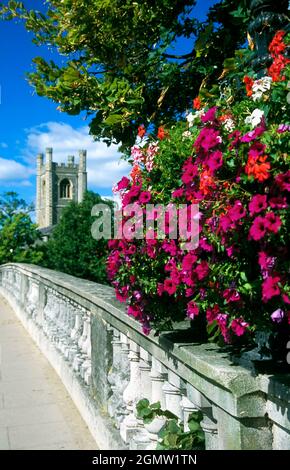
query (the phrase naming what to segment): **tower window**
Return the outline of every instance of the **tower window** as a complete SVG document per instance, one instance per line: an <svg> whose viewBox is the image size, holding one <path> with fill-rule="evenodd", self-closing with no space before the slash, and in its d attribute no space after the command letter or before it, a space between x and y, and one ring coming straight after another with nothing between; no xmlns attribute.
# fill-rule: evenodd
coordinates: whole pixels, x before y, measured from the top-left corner
<svg viewBox="0 0 290 470"><path fill-rule="evenodd" d="M63 179L60 184L60 198L72 199L70 198L72 197L71 190L71 184L69 180L67 179Z"/></svg>

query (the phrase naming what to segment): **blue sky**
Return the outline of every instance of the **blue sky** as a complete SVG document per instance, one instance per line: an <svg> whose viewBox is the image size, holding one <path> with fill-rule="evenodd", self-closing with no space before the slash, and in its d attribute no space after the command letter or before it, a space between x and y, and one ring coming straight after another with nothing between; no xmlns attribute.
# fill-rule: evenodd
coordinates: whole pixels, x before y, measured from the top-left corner
<svg viewBox="0 0 290 470"><path fill-rule="evenodd" d="M79 148L88 148L88 175L89 187L103 195L110 195L112 185L123 175L128 173L127 163L119 161L120 157L115 146L108 148L105 144L92 141L88 134L87 122L80 116L69 116L59 112L56 105L45 98L38 97L25 79L25 73L31 70L33 56L42 56L47 59L56 57L45 47L38 47L32 44L32 34L27 32L22 24L14 22L0 22L0 42L2 46L0 52L0 80L1 92L0 115L0 194L4 191L13 190L17 192L28 201L34 201L35 195L35 160L37 153L44 152L46 147L54 147L54 161L66 161L67 156L71 154L77 155ZM195 12L198 17L203 18L209 7L217 2L210 0L199 0ZM28 7L32 5L40 8L43 1L30 1L23 2ZM187 44L179 44L179 48L185 48Z"/></svg>

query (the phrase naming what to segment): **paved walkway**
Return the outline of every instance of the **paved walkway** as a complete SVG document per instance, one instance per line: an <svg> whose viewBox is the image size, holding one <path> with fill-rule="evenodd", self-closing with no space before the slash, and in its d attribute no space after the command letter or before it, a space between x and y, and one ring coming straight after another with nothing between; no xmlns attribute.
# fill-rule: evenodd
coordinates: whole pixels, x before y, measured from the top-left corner
<svg viewBox="0 0 290 470"><path fill-rule="evenodd" d="M0 296L0 450L32 449L51 450L62 449L69 450L96 449L97 447L88 429L57 375L20 323L13 312L4 299Z"/></svg>

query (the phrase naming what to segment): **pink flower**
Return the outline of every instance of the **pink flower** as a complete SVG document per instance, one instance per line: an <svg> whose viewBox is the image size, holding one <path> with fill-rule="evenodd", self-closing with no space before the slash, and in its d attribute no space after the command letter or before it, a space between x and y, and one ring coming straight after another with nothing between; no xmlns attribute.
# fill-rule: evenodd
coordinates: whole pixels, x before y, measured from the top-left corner
<svg viewBox="0 0 290 470"><path fill-rule="evenodd" d="M250 238L251 238L256 241L260 240L261 239L265 236L267 229L267 223L266 219L259 216L257 217L256 217L250 229L249 234Z"/></svg>
<svg viewBox="0 0 290 470"><path fill-rule="evenodd" d="M229 209L228 214L228 215L232 221L237 221L246 216L246 212L242 204L238 199L236 202L235 200L234 206Z"/></svg>
<svg viewBox="0 0 290 470"><path fill-rule="evenodd" d="M199 239L199 247L208 252L212 252L213 250L213 249L212 245L210 245L205 237L203 237Z"/></svg>
<svg viewBox="0 0 290 470"><path fill-rule="evenodd" d="M201 280L205 278L208 275L209 271L209 267L207 261L203 260L200 264L198 264L194 270L194 271L197 275L198 279Z"/></svg>
<svg viewBox="0 0 290 470"><path fill-rule="evenodd" d="M193 319L199 314L199 309L197 305L194 301L190 301L187 306L187 314L188 318Z"/></svg>
<svg viewBox="0 0 290 470"><path fill-rule="evenodd" d="M164 282L164 291L168 293L169 295L173 295L176 291L177 287L173 282L171 279L166 279Z"/></svg>
<svg viewBox="0 0 290 470"><path fill-rule="evenodd" d="M151 195L149 191L145 191L141 192L141 193L139 197L139 201L141 204L145 204L149 202L151 199Z"/></svg>
<svg viewBox="0 0 290 470"><path fill-rule="evenodd" d="M230 326L232 330L236 336L242 336L245 332L249 326L250 325L246 322L244 320L241 316L240 318L233 319Z"/></svg>
<svg viewBox="0 0 290 470"><path fill-rule="evenodd" d="M254 142L251 146L248 153L249 157L256 159L260 156L264 155L266 150L266 145L265 145L260 142Z"/></svg>
<svg viewBox="0 0 290 470"><path fill-rule="evenodd" d="M284 302L284 303L289 304L290 304L290 299L288 295L284 293L283 295L282 293L282 298Z"/></svg>
<svg viewBox="0 0 290 470"><path fill-rule="evenodd" d="M251 217L252 216L257 213L259 213L265 209L267 208L267 196L258 194L253 196L249 204L249 209Z"/></svg>
<svg viewBox="0 0 290 470"><path fill-rule="evenodd" d="M272 232L275 233L277 233L282 224L282 222L279 216L276 215L272 212L268 212L265 217L267 229Z"/></svg>
<svg viewBox="0 0 290 470"><path fill-rule="evenodd" d="M227 302L227 303L239 301L240 300L240 296L239 292L232 288L227 288L229 289L225 289L223 293L223 297Z"/></svg>
<svg viewBox="0 0 290 470"><path fill-rule="evenodd" d="M271 317L272 321L277 323L281 323L285 315L285 314L283 310L279 308L280 309L275 310L271 315Z"/></svg>
<svg viewBox="0 0 290 470"><path fill-rule="evenodd" d="M262 298L265 303L273 297L279 295L280 293L280 289L278 285L279 280L280 282L280 278L279 276L275 276L275 277L270 276L262 282Z"/></svg>

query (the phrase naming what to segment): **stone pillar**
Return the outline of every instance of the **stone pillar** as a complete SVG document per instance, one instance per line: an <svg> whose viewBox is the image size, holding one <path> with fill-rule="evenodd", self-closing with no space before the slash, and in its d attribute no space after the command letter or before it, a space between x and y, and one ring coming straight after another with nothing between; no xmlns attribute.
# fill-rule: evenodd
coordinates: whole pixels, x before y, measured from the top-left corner
<svg viewBox="0 0 290 470"><path fill-rule="evenodd" d="M80 150L79 153L79 158L78 179L78 203L82 202L85 193L87 189L87 170L86 166L87 154L86 150Z"/></svg>
<svg viewBox="0 0 290 470"><path fill-rule="evenodd" d="M53 151L52 148L47 148L46 151L46 171L45 175L46 187L46 192L45 215L45 226L47 227L52 226L54 221L53 220L53 168L52 155Z"/></svg>
<svg viewBox="0 0 290 470"><path fill-rule="evenodd" d="M44 158L43 154L39 154L37 157L37 167L36 186L37 190L36 205L36 222L41 228L43 223L42 218L42 209L43 205L41 187L41 176L43 169L43 158Z"/></svg>
<svg viewBox="0 0 290 470"><path fill-rule="evenodd" d="M130 368L130 378L129 383L125 389L123 393L123 399L127 410L127 414L124 419L121 423L120 428L120 433L123 440L127 443L131 442L131 441L138 430L139 425L135 413L135 406L137 402L142 396L141 384L140 363L140 348L134 341L130 340L129 343L130 350L129 354Z"/></svg>

